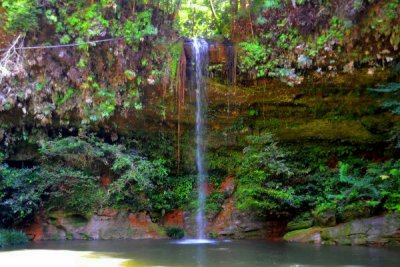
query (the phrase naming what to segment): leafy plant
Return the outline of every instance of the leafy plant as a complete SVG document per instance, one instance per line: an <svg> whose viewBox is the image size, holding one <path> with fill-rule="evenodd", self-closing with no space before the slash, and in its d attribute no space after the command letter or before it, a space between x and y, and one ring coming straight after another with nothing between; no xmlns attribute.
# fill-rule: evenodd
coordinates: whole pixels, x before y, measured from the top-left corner
<svg viewBox="0 0 400 267"><path fill-rule="evenodd" d="M23 232L15 230L9 229L0 229L0 248L2 247L18 245L24 244L28 242L29 241L27 237Z"/></svg>
<svg viewBox="0 0 400 267"><path fill-rule="evenodd" d="M400 83L389 83L382 85L375 88L368 88L369 91L388 95L390 98L386 97L383 101L382 106L386 109L390 111L395 114L400 115Z"/></svg>
<svg viewBox="0 0 400 267"><path fill-rule="evenodd" d="M239 45L241 52L239 55L239 62L238 66L241 72L246 72L258 78L266 76L266 69L265 63L267 59L267 53L264 46L256 40L245 42L241 42Z"/></svg>
<svg viewBox="0 0 400 267"><path fill-rule="evenodd" d="M45 189L42 178L38 175L38 171L36 168L30 169L25 168L19 169L12 168L5 164L0 164L0 226L10 226L17 225L24 222L27 219L31 219L41 205L41 197Z"/></svg>
<svg viewBox="0 0 400 267"><path fill-rule="evenodd" d="M5 10L5 27L8 31L15 32L27 32L31 30L36 30L38 27L38 17L40 14L40 10L37 5L37 1L31 0L2 0L2 6Z"/></svg>
<svg viewBox="0 0 400 267"><path fill-rule="evenodd" d="M167 236L173 239L182 239L184 236L184 230L182 228L178 227L167 227L165 231Z"/></svg>
<svg viewBox="0 0 400 267"><path fill-rule="evenodd" d="M238 197L238 208L254 210L260 215L267 216L271 214L278 215L284 215L291 209L300 207L301 199L295 195L295 190L290 184L289 180L293 175L292 171L285 161L285 153L282 149L278 148L277 144L273 139L271 134L266 134L259 136L250 136L247 138L249 145L243 151L243 160L238 173L239 181L237 197Z"/></svg>

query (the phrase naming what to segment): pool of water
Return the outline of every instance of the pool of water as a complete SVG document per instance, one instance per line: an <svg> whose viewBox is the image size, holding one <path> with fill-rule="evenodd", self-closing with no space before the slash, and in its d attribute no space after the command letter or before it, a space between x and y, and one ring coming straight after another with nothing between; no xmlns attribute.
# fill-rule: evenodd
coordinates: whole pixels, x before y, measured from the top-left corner
<svg viewBox="0 0 400 267"><path fill-rule="evenodd" d="M67 267L81 266L112 267L116 266L135 267L139 266L152 267L179 267L190 266L229 267L244 266L248 267L269 266L295 267L314 266L371 266L400 267L400 249L391 249L341 246L326 246L278 242L256 241L220 241L215 243L197 244L182 244L167 240L113 240L111 241L49 241L32 243L26 246L0 250L0 266L16 266Z"/></svg>

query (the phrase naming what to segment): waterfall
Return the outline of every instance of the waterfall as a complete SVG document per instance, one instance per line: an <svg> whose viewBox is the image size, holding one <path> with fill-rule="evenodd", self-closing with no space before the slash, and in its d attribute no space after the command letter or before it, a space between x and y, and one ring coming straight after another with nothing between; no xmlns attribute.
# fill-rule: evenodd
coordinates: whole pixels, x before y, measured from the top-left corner
<svg viewBox="0 0 400 267"><path fill-rule="evenodd" d="M207 170L206 170L204 158L206 146L205 141L205 127L206 101L207 78L208 58L208 43L203 39L197 39L193 39L192 45L193 53L195 57L195 82L194 84L196 96L196 155L198 194L198 209L196 217L197 231L197 239L205 239L206 220L204 213L207 177Z"/></svg>

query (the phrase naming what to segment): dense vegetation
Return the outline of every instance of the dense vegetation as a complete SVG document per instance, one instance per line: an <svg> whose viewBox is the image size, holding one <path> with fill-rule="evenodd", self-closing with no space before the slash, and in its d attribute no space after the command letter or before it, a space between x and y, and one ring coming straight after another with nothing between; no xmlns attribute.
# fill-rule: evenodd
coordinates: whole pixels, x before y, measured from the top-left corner
<svg viewBox="0 0 400 267"><path fill-rule="evenodd" d="M11 49L0 65L0 138L1 142L0 167L0 228L27 226L37 216L45 216L59 211L88 218L107 207L134 212L148 212L153 222L159 222L167 212L178 209L196 211L196 172L193 158L192 121L184 116L191 112L181 93L182 79L186 77L185 37L206 37L215 41L235 45L233 69L238 85L251 93L267 89L251 86L276 81L284 89L301 88L290 99L309 97L305 102L293 103L280 98L266 120L263 108L250 102L234 111L241 115L224 134L234 133L238 135L235 145L227 145L222 141L208 153L210 191L206 206L209 219L215 218L228 198L234 197L238 210L253 213L264 219L314 219L316 224L329 224L325 218L333 214L334 224L389 212L400 212L400 126L398 116L400 112L399 87L400 4L399 0L291 0L201 0L191 1L169 0L158 1L84 0L74 1L2 0L0 12L0 43L8 44L17 39L15 46L62 45L75 44L75 47L20 51ZM287 110L295 119L311 113L315 129L360 120L379 140L326 140L317 136L303 143L295 138L280 141L278 127L303 130L299 125L272 116L277 109ZM357 74L358 68L374 77L381 71L386 75L383 83L354 83L354 88L347 88L352 76L339 76ZM232 194L220 191L221 185L227 176L236 178L237 186ZM225 83L227 79L224 65L216 64L209 68L218 71L214 80ZM336 94L351 100L326 108L324 103ZM356 107L353 113L348 112L354 98L375 99ZM170 227L166 232L171 238L183 238L182 228ZM8 243L8 236L15 233L0 230L0 246ZM334 78L334 86L311 82ZM359 128L346 127L345 131L358 133ZM264 117L263 127L255 125L260 117ZM386 121L373 118L377 114L384 114ZM217 123L212 130L217 132L222 123ZM307 110L298 115L296 108ZM181 121L186 133L180 133ZM209 118L214 119L211 109ZM113 39L103 43L94 42Z"/></svg>
<svg viewBox="0 0 400 267"><path fill-rule="evenodd" d="M20 231L4 229L0 229L0 248L3 247L16 245L20 245L24 244L28 242L28 238L27 237L24 233Z"/></svg>

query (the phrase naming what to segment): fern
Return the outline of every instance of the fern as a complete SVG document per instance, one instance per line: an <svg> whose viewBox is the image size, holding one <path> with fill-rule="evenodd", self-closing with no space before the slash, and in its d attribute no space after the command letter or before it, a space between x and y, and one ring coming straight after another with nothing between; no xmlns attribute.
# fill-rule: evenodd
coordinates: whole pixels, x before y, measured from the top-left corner
<svg viewBox="0 0 400 267"><path fill-rule="evenodd" d="M389 84L382 85L378 87L374 88L368 88L368 91L382 93L393 93L400 92L400 83L387 83Z"/></svg>
<svg viewBox="0 0 400 267"><path fill-rule="evenodd" d="M382 85L376 88L368 88L368 91L379 93L392 94L390 99L383 100L382 107L392 112L393 114L400 115L400 99L398 98L400 95L400 83L396 83L392 82L394 83L390 83L383 85Z"/></svg>

